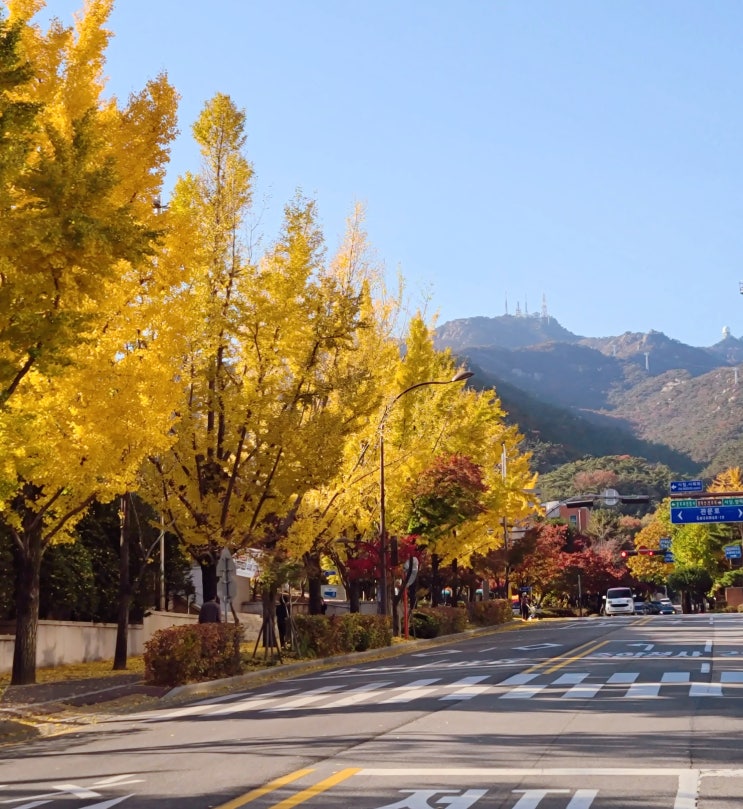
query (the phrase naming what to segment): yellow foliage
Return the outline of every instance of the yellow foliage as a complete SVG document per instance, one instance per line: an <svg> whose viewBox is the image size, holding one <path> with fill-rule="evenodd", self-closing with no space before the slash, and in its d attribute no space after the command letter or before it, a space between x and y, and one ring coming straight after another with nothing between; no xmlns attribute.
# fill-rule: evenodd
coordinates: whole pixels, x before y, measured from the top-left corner
<svg viewBox="0 0 743 809"><path fill-rule="evenodd" d="M740 467L731 467L718 474L707 489L712 492L743 492L743 478Z"/></svg>

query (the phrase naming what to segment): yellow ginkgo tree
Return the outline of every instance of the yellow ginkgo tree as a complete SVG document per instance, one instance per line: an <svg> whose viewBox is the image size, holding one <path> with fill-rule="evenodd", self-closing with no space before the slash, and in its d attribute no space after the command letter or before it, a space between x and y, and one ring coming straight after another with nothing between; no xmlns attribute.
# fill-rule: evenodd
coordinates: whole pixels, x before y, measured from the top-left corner
<svg viewBox="0 0 743 809"><path fill-rule="evenodd" d="M71 29L55 21L45 33L31 18L44 4L38 0L8 0L5 22L15 34L13 55L25 81L2 86L3 102L30 105L34 116L18 131L6 133L18 158L7 172L2 197L0 260L0 516L15 545L18 570L13 684L34 682L41 559L49 544L65 536L93 498L108 499L132 486L144 457L168 445L174 416L175 369L170 358L179 355L177 326L164 319L167 290L179 291L160 277L156 257L159 223L152 203L159 195L170 141L175 133L176 94L163 76L153 81L124 105L102 97L104 53L109 34L104 27L113 2L89 1Z"/></svg>
<svg viewBox="0 0 743 809"><path fill-rule="evenodd" d="M328 262L315 202L298 195L286 205L281 233L261 257L253 256L245 237L250 217L252 169L244 154L245 116L226 95L218 94L206 104L192 131L202 153L202 170L178 180L166 214L170 228L161 261L181 273L188 345L182 359L183 402L172 448L153 457L142 483L153 506L162 512L169 527L201 565L204 596L208 599L216 590L216 563L224 546L233 551L249 547L261 552L262 578L266 586L267 618L273 606L271 595L278 574L273 569L285 561L276 551L278 540L285 534L305 493L329 479L340 463L345 436L354 431L378 397L368 367L371 352L358 348L373 316L368 278L352 271L358 240L351 234L335 259Z"/></svg>

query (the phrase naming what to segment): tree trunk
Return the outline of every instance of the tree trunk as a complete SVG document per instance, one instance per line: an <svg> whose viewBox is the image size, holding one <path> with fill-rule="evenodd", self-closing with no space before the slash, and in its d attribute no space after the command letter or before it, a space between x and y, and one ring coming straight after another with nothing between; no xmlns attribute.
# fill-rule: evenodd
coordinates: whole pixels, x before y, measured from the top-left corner
<svg viewBox="0 0 743 809"><path fill-rule="evenodd" d="M278 641L276 627L276 615L275 610L277 589L275 584L262 587L262 625L254 649L253 657L255 657L259 644L262 644L265 656L272 660L277 656L280 661L282 657Z"/></svg>
<svg viewBox="0 0 743 809"><path fill-rule="evenodd" d="M318 615L322 614L322 582L320 576L308 578L308 611L310 615Z"/></svg>
<svg viewBox="0 0 743 809"><path fill-rule="evenodd" d="M440 600L440 592L441 590L439 576L439 556L436 554L432 554L431 559L431 606L435 607L439 606Z"/></svg>
<svg viewBox="0 0 743 809"><path fill-rule="evenodd" d="M23 549L17 548L18 570L16 598L16 630L11 681L11 685L24 685L36 683L36 660L40 586L40 570L43 551L40 526L21 536Z"/></svg>
<svg viewBox="0 0 743 809"><path fill-rule="evenodd" d="M360 588L358 579L354 579L349 582L348 590L349 608L350 613L360 613Z"/></svg>
<svg viewBox="0 0 743 809"><path fill-rule="evenodd" d="M130 579L130 549L129 536L127 530L127 497L122 497L120 503L120 542L119 565L119 583L116 642L113 666L113 670L125 670L127 666L128 647L129 611L131 601L132 591Z"/></svg>
<svg viewBox="0 0 743 809"><path fill-rule="evenodd" d="M218 579L216 569L217 564L215 558L212 554L207 553L199 559L202 578L202 593L204 602L214 599L217 595L217 585Z"/></svg>

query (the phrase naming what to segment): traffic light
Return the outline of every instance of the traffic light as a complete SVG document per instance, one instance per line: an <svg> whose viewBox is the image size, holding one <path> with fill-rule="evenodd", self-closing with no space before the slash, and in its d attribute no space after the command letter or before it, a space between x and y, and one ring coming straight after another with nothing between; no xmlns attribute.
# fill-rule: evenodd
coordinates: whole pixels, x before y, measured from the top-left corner
<svg viewBox="0 0 743 809"><path fill-rule="evenodd" d="M664 551L659 548L648 548L645 547L637 549L622 549L620 552L620 558L625 559L631 556L639 555L657 558L664 558Z"/></svg>

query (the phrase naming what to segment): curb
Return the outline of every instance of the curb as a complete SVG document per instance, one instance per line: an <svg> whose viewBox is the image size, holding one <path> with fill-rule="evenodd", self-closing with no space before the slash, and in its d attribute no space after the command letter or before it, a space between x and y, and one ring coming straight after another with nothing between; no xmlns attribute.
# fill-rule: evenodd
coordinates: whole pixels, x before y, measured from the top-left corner
<svg viewBox="0 0 743 809"><path fill-rule="evenodd" d="M350 663L387 659L423 649L431 648L473 636L486 635L508 630L522 625L517 622L507 624L471 629L461 633L452 634L424 640L414 640L390 646L342 655L287 664L277 664L275 667L222 679L176 686L159 699L164 705L187 697L205 695L222 691L226 692L250 684L261 684L262 680L270 681L282 679L291 675L343 666Z"/></svg>

